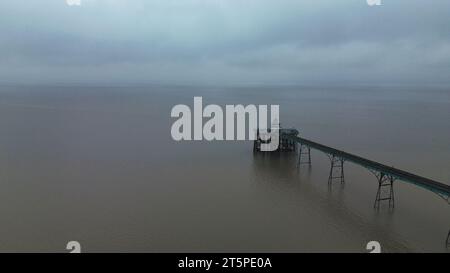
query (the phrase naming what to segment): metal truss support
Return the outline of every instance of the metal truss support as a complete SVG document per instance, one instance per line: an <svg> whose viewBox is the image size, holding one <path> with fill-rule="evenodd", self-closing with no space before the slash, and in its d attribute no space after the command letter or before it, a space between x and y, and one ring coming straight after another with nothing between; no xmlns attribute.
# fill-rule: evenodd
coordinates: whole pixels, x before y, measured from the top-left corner
<svg viewBox="0 0 450 273"><path fill-rule="evenodd" d="M302 144L299 144L298 159L297 165L298 167L301 165L306 165L304 164L311 166L311 154L310 147ZM302 157L304 156L305 158Z"/></svg>
<svg viewBox="0 0 450 273"><path fill-rule="evenodd" d="M344 167L344 159L336 156L334 155L329 155L331 166L328 181L328 185L331 186L333 181L333 180L337 180L341 182L341 184L345 184Z"/></svg>
<svg viewBox="0 0 450 273"><path fill-rule="evenodd" d="M450 248L450 229L446 240L446 247L449 248Z"/></svg>
<svg viewBox="0 0 450 273"><path fill-rule="evenodd" d="M253 145L253 153L259 152L260 150L260 140L259 129L256 129L255 135L256 135Z"/></svg>
<svg viewBox="0 0 450 273"><path fill-rule="evenodd" d="M389 208L394 208L395 201L394 196L394 184L395 178L392 176L381 172L379 173L375 173L376 176L378 180L378 188L376 197L374 205L374 208L379 209L381 201L389 201Z"/></svg>
<svg viewBox="0 0 450 273"><path fill-rule="evenodd" d="M258 152L260 148L259 141L260 140L254 140L253 150L253 154L254 153Z"/></svg>

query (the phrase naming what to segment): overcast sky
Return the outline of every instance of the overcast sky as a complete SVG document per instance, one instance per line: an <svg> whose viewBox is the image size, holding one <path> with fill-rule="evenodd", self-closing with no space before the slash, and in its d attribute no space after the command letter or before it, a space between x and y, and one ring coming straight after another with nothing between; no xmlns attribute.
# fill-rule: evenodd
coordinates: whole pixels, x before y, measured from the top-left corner
<svg viewBox="0 0 450 273"><path fill-rule="evenodd" d="M127 84L131 83L224 84L307 84L318 83L411 84L450 84L450 0L382 0L383 6L368 6L364 0L81 0L81 6L68 6L65 0L0 0L0 83L110 83Z"/></svg>

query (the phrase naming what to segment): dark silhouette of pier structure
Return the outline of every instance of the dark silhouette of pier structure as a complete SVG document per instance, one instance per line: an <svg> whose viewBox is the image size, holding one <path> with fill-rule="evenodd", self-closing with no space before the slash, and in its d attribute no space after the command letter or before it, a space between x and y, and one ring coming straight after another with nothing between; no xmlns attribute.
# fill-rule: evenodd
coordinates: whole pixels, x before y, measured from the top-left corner
<svg viewBox="0 0 450 273"><path fill-rule="evenodd" d="M336 180L341 184L345 184L344 167L344 162L350 162L359 165L367 169L376 176L378 187L374 203L374 208L379 210L381 202L387 202L392 210L395 206L394 189L394 181L410 183L430 191L438 195L450 205L450 185L446 184L411 173L374 161L340 150L325 145L300 137L297 129L285 129L281 128L279 132L279 143L278 152L297 152L298 156L297 167L299 168L303 165L311 166L311 148L325 153L330 158L330 168L328 180L328 184L330 188ZM260 147L261 140L258 137L254 144L254 152L261 152ZM450 249L450 230L446 239L446 247Z"/></svg>

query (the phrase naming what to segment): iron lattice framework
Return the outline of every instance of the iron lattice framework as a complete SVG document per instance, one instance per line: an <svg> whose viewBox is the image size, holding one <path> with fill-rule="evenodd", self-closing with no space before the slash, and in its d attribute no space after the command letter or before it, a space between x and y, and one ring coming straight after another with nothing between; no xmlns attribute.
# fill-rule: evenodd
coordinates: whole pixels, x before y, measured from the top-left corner
<svg viewBox="0 0 450 273"><path fill-rule="evenodd" d="M311 166L311 156L310 147L302 144L299 144L298 149L298 158L297 167L299 167L301 165L306 165ZM305 157L307 158L302 158Z"/></svg>
<svg viewBox="0 0 450 273"><path fill-rule="evenodd" d="M345 182L344 169L344 160L342 157L338 157L334 155L328 154L328 156L330 159L330 165L331 163L328 181L328 185L331 186L333 182L333 180L339 180L342 186Z"/></svg>
<svg viewBox="0 0 450 273"><path fill-rule="evenodd" d="M380 203L383 201L388 201L389 205L389 208L394 208L395 204L394 189L394 184L395 178L391 175L386 174L382 172L378 172L371 170L371 171L377 178L378 184L378 188L375 201L374 204L374 208L379 209L380 207Z"/></svg>
<svg viewBox="0 0 450 273"><path fill-rule="evenodd" d="M449 248L450 248L450 231L449 231L446 242L446 247Z"/></svg>

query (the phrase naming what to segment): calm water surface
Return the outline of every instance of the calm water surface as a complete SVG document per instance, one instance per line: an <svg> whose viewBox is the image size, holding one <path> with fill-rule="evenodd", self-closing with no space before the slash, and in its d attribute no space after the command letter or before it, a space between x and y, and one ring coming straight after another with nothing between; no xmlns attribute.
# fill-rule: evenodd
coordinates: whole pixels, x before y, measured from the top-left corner
<svg viewBox="0 0 450 273"><path fill-rule="evenodd" d="M385 252L445 252L444 241L450 226L450 206L436 195L411 185L399 182L395 185L396 207L393 212L386 207L374 212L373 205L377 184L375 177L363 168L346 162L346 183L343 188L337 184L330 190L327 185L329 162L326 155L313 150L311 169L305 167L298 171L295 165L295 155L253 156L251 142L173 142L170 135L170 109L178 103L193 105L193 95L203 96L204 104L280 104L281 126L298 128L304 137L446 183L450 183L450 90L438 88L319 88L293 87L249 88L139 87L0 87L0 251L65 251L67 241L79 240L83 251L123 251L163 252L179 251L324 252L364 252L367 241L378 240Z"/></svg>

